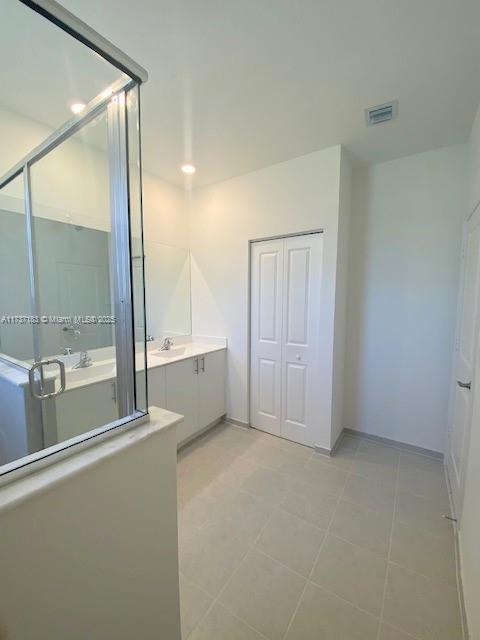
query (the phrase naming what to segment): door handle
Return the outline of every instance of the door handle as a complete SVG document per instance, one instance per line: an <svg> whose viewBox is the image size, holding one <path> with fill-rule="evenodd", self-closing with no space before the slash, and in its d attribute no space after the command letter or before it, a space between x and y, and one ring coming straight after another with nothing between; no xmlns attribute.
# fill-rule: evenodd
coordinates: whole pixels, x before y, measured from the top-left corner
<svg viewBox="0 0 480 640"><path fill-rule="evenodd" d="M205 357L202 357L201 359L202 365L202 369L201 367L202 372L205 372Z"/></svg>
<svg viewBox="0 0 480 640"><path fill-rule="evenodd" d="M33 364L28 373L29 379L29 386L30 392L33 398L42 400L52 398L58 396L65 390L66 386L65 366L64 362L58 359L41 360ZM42 366L57 364L60 370L60 385L59 389L51 393L43 394L37 394L35 390L35 370L39 369L42 374Z"/></svg>
<svg viewBox="0 0 480 640"><path fill-rule="evenodd" d="M195 358L194 361L194 373L197 374L199 373L199 365L198 358Z"/></svg>
<svg viewBox="0 0 480 640"><path fill-rule="evenodd" d="M457 384L460 388L470 390L471 388L471 381L467 382L463 382L459 380L457 380Z"/></svg>

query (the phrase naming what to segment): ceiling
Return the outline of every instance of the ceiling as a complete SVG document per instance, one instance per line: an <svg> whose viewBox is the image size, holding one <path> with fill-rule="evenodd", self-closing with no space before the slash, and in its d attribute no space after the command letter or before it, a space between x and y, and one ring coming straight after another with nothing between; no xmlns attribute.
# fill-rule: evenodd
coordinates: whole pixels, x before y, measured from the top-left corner
<svg viewBox="0 0 480 640"><path fill-rule="evenodd" d="M197 166L194 186L216 182L342 142L358 161L375 163L455 143L466 142L480 97L480 1L472 0L257 0L61 0L63 5L104 35L147 69L150 77L143 91L143 165L154 174L181 186L185 183L179 166L189 160ZM399 119L367 129L364 108L398 98ZM59 99L53 90L51 113ZM45 91L43 98L48 105L49 96ZM25 92L20 96L25 106Z"/></svg>

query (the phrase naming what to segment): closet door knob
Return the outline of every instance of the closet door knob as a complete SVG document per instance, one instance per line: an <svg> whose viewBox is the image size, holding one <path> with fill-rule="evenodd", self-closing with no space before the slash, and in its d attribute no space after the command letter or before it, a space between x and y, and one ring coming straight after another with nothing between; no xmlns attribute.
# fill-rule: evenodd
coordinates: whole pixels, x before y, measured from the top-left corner
<svg viewBox="0 0 480 640"><path fill-rule="evenodd" d="M301 360L301 356L298 354L297 353L296 358L299 362Z"/></svg>

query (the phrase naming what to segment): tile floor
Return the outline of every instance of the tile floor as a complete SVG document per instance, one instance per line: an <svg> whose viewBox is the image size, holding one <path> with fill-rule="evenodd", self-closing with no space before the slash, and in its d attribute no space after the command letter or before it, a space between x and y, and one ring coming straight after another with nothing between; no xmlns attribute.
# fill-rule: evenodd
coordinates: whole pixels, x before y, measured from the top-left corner
<svg viewBox="0 0 480 640"><path fill-rule="evenodd" d="M183 640L460 640L462 635L455 576L454 543L451 524L441 516L449 511L448 497L441 463L437 460L354 437L345 437L335 458L326 458L305 447L257 431L222 424L178 453L179 541Z"/></svg>

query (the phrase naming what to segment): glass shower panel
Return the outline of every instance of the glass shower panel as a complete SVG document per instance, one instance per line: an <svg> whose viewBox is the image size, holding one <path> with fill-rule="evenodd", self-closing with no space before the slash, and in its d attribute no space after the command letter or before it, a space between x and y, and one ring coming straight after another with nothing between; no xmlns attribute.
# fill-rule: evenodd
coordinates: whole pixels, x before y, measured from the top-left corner
<svg viewBox="0 0 480 640"><path fill-rule="evenodd" d="M55 2L0 1L0 57L9 62L0 69L2 92L0 103L0 377L0 394L2 401L14 392L22 410L7 414L0 402L0 475L39 458L40 450L58 451L127 423L132 426L146 420L146 370L139 122L137 85L147 80L146 70Z"/></svg>
<svg viewBox="0 0 480 640"><path fill-rule="evenodd" d="M24 182L22 173L0 190L0 356L28 368L34 358L34 346L33 333L36 329L32 312L29 275L29 260L25 218Z"/></svg>
<svg viewBox="0 0 480 640"><path fill-rule="evenodd" d="M110 206L110 171L107 129L107 116L104 112L31 166L30 173L37 297L40 318L39 331L40 353L42 359L59 359L65 364L65 391L54 399L54 408L49 400L43 400L45 440L47 444L55 444L126 416L119 410L115 340L115 318L113 308L111 211ZM59 369L57 364L43 367L45 374L57 377L54 385L59 386Z"/></svg>

